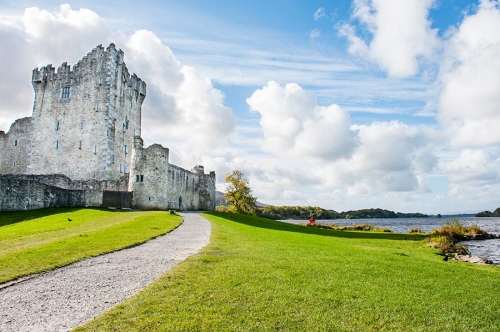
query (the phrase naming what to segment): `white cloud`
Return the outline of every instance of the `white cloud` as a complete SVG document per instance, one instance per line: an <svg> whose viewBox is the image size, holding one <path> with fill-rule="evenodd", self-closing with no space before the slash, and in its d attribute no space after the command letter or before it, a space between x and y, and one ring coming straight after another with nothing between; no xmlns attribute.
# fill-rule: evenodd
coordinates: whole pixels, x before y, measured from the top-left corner
<svg viewBox="0 0 500 332"><path fill-rule="evenodd" d="M484 147L500 144L500 63L498 59L500 52L500 10L497 2L484 0L476 13L466 17L459 27L454 32L447 45L444 62L440 74L441 92L438 104L438 119L449 135L453 147Z"/></svg>
<svg viewBox="0 0 500 332"><path fill-rule="evenodd" d="M321 30L317 29L313 29L310 33L309 38L311 40L313 40L321 36Z"/></svg>
<svg viewBox="0 0 500 332"><path fill-rule="evenodd" d="M272 81L261 89L255 91L247 101L253 111L258 112L261 116L260 124L263 130L264 138L261 146L263 150L279 155L306 156L329 160L341 158L349 156L356 144L354 132L350 130L350 121L348 113L342 110L339 106L334 104L327 107L318 106L316 99L312 94L302 89L298 84L292 83L282 87L277 83Z"/></svg>
<svg viewBox="0 0 500 332"><path fill-rule="evenodd" d="M314 14L314 18L315 20L319 20L320 18L328 16L326 14L325 8L323 7L319 7Z"/></svg>
<svg viewBox="0 0 500 332"><path fill-rule="evenodd" d="M148 83L148 96L143 107L144 118L143 125L143 136L147 139L157 140L161 139L164 144L181 143L201 150L219 145L225 142L230 134L234 131L235 119L231 109L224 105L224 97L221 91L213 88L211 81L205 77L201 77L193 67L182 66L168 46L162 44L161 40L153 33L145 30L135 32L128 40L126 50L126 60L132 68L140 73L140 77Z"/></svg>
<svg viewBox="0 0 500 332"><path fill-rule="evenodd" d="M438 45L436 30L431 28L431 23L428 19L429 11L435 0L409 0L405 1L395 0L353 0L354 7L352 17L364 25L371 36L371 40L365 40L357 35L353 26L345 24L338 27L341 35L347 37L350 44L349 51L353 54L367 57L372 61L376 63L391 76L398 77L407 77L418 73L420 57L430 58Z"/></svg>

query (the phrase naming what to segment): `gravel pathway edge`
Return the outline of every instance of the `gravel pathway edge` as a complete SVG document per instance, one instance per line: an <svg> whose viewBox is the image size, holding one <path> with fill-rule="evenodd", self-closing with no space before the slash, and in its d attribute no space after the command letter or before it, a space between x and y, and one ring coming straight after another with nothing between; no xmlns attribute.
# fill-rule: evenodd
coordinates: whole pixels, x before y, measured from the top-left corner
<svg viewBox="0 0 500 332"><path fill-rule="evenodd" d="M86 322L135 294L173 267L208 244L211 231L211 224L197 213L186 212L181 214L184 221L180 226L171 232L137 246L77 262L59 269L47 272L4 288L0 289L0 331L67 331Z"/></svg>

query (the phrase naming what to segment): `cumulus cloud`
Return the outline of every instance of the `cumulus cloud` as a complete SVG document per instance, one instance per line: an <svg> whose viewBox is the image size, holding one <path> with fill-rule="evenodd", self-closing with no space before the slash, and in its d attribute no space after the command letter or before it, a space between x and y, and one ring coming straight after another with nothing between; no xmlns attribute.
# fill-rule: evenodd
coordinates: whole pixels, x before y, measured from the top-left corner
<svg viewBox="0 0 500 332"><path fill-rule="evenodd" d="M360 38L353 26L346 24L338 26L340 35L347 37L350 44L349 51L359 56L365 56L377 64L391 76L398 77L407 77L418 73L419 67L419 59L423 57L432 57L433 53L439 42L436 30L431 28L431 23L428 18L429 9L433 6L434 0L409 0L405 1L395 0L354 0L352 18L358 20L367 30L369 38Z"/></svg>
<svg viewBox="0 0 500 332"><path fill-rule="evenodd" d="M247 101L252 111L257 112L261 115L260 124L263 130L264 138L262 144L263 150L279 155L309 156L326 160L332 160L349 156L356 145L355 134L350 128L350 119L349 114L338 106L334 104L327 107L319 106L314 95L302 89L298 84L292 83L282 87L277 82L271 81L261 89L256 90Z"/></svg>
<svg viewBox="0 0 500 332"><path fill-rule="evenodd" d="M466 17L450 38L446 48L445 59L440 72L441 93L438 104L438 119L448 133L453 146L459 148L492 146L500 143L500 63L498 59L500 52L500 10L496 1L483 0L476 13Z"/></svg>
<svg viewBox="0 0 500 332"><path fill-rule="evenodd" d="M189 142L192 147L208 148L216 146L225 141L234 130L235 120L231 109L224 105L224 97L221 91L213 87L211 82L208 78L200 76L195 68L181 65L168 46L162 44L161 40L151 31L141 30L130 37L126 45L126 55L129 66L140 72L140 76L153 88L146 99L144 106L144 120L143 127L148 129L142 135L155 139L161 139L166 143L181 142L185 144Z"/></svg>

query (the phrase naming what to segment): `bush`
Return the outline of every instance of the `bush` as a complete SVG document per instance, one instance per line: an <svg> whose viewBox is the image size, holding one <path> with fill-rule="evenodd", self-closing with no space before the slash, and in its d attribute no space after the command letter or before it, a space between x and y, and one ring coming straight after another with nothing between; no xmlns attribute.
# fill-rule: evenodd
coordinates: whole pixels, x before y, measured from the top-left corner
<svg viewBox="0 0 500 332"><path fill-rule="evenodd" d="M412 228L407 232L410 233L422 233L420 228Z"/></svg>

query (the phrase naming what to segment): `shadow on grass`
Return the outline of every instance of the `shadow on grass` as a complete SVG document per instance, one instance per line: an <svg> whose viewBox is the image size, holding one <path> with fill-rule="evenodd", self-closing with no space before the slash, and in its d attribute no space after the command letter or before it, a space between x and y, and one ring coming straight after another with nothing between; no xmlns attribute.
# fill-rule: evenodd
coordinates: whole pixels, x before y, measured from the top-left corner
<svg viewBox="0 0 500 332"><path fill-rule="evenodd" d="M54 207L50 208L46 208L30 210L18 211L9 211L1 212L0 223L0 227L1 227L21 222L44 217L67 213L73 213L83 209L85 209L80 207L76 208L58 207ZM121 211L123 210L115 210L104 208L93 208L91 209L114 212Z"/></svg>
<svg viewBox="0 0 500 332"><path fill-rule="evenodd" d="M326 236L347 238L370 239L399 240L423 240L426 235L418 234L392 233L384 232L362 231L346 231L323 229L292 224L258 217L233 213L217 212L205 212L207 214L250 226L274 230Z"/></svg>

